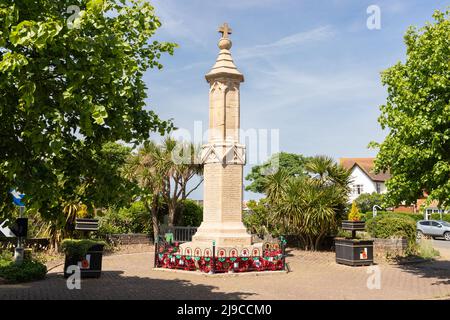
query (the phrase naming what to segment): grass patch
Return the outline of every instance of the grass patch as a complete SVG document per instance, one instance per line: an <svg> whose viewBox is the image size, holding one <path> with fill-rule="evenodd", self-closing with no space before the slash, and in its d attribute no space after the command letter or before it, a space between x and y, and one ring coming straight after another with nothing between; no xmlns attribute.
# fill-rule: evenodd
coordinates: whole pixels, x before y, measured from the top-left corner
<svg viewBox="0 0 450 320"><path fill-rule="evenodd" d="M418 244L417 249L417 255L422 258L428 260L430 260L439 256L440 256L440 252L434 248L431 241L429 240L422 239Z"/></svg>

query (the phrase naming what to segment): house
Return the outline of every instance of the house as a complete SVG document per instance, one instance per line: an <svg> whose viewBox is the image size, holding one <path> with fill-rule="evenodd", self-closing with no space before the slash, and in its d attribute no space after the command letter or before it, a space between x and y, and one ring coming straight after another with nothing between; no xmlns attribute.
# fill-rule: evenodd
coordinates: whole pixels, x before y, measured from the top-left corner
<svg viewBox="0 0 450 320"><path fill-rule="evenodd" d="M442 215L450 213L450 210L441 208L439 205L438 201L434 200L430 202L427 206L426 199L427 194L424 194L424 198L418 199L416 204L416 208L420 209L419 210L423 208L424 212L425 219L428 220L430 219L432 214L440 214L442 220Z"/></svg>
<svg viewBox="0 0 450 320"><path fill-rule="evenodd" d="M349 202L353 202L360 195L364 193L386 193L386 188L385 183L390 177L390 173L380 173L376 174L374 171L374 162L375 158L341 158L340 163L343 167L351 171L351 177L352 181L351 190L349 197ZM395 212L410 213L416 213L423 212L425 219L429 219L432 214L444 214L450 212L439 207L437 201L433 201L427 205L426 202L427 195L425 192L423 197L419 199L414 203L409 205L404 203L394 208L387 209Z"/></svg>
<svg viewBox="0 0 450 320"><path fill-rule="evenodd" d="M364 193L386 193L386 188L385 183L390 177L389 173L380 173L376 174L374 171L374 162L375 158L341 158L340 163L343 167L351 171L351 180L352 178L351 191L349 197L349 202L353 202L360 195Z"/></svg>

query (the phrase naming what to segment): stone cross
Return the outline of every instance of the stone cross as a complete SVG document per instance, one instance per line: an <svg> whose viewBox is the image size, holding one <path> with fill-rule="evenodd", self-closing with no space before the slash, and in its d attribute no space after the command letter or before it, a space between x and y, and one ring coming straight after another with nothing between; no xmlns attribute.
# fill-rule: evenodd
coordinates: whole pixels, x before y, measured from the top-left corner
<svg viewBox="0 0 450 320"><path fill-rule="evenodd" d="M225 23L220 27L219 28L218 32L222 33L222 37L224 38L228 38L228 35L231 34L232 34L232 30L227 23Z"/></svg>

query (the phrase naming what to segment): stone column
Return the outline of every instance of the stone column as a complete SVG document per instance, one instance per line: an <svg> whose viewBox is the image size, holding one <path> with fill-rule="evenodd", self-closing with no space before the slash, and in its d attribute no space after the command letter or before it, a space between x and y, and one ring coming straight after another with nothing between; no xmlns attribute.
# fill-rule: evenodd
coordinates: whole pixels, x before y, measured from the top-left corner
<svg viewBox="0 0 450 320"><path fill-rule="evenodd" d="M203 221L197 232L193 237L193 242L182 246L191 248L209 246L214 240L217 247L242 247L251 245L251 236L247 232L242 220L243 182L243 167L245 163L245 146L239 143L240 115L240 83L244 82L244 77L235 66L230 51L232 44L228 36L231 31L227 26L226 31L221 31L223 35L219 42L220 53L215 64L210 72L206 75L206 79L210 86L209 97L209 128L208 143L203 146L202 159L204 166L204 196Z"/></svg>

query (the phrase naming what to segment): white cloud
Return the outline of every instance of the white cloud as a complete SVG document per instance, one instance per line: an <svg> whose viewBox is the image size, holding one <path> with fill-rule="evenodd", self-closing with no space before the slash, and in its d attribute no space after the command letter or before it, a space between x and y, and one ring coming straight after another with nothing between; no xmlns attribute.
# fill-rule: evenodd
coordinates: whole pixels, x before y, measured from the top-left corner
<svg viewBox="0 0 450 320"><path fill-rule="evenodd" d="M220 6L233 9L244 10L254 8L262 7L279 6L284 5L280 2L290 2L290 0L223 0L217 1L214 3Z"/></svg>
<svg viewBox="0 0 450 320"><path fill-rule="evenodd" d="M204 38L202 25L206 22L201 12L188 10L189 7L182 6L176 2L168 0L154 0L153 3L155 7L156 15L160 18L162 25L160 32L165 33L174 38L177 43L181 42L186 45L204 46Z"/></svg>
<svg viewBox="0 0 450 320"><path fill-rule="evenodd" d="M253 46L254 47L245 48L237 51L236 57L239 59L247 59L262 56L285 54L299 48L299 46L312 42L322 41L330 38L335 35L335 33L331 26L322 26L311 30L299 32L282 38L271 43Z"/></svg>

